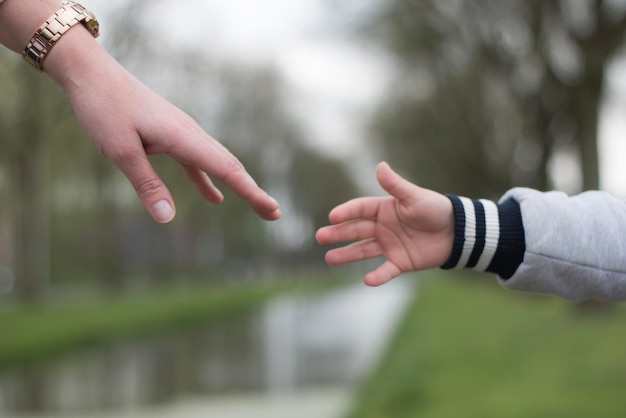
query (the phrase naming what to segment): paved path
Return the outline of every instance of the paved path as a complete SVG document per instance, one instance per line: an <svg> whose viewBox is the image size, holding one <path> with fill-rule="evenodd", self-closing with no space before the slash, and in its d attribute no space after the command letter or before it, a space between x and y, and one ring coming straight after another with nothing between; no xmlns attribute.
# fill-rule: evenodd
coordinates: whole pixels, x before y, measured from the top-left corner
<svg viewBox="0 0 626 418"><path fill-rule="evenodd" d="M325 388L272 396L254 395L221 397L214 399L200 399L185 401L165 407L149 408L142 410L124 411L107 414L98 414L94 415L82 414L43 415L29 416L20 415L12 418L294 418L341 418L346 413L350 399L350 391L345 388Z"/></svg>

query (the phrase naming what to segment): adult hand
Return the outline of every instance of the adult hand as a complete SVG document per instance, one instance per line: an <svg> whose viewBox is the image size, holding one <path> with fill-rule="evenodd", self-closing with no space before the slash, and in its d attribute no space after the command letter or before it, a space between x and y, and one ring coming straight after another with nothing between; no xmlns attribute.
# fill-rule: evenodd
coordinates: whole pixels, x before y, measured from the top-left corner
<svg viewBox="0 0 626 418"><path fill-rule="evenodd" d="M209 175L223 182L245 200L265 220L277 220L281 215L277 202L258 186L239 161L221 144L205 132L190 117L140 82L115 61L85 30L77 28L69 30L52 50L44 64L44 69L63 89L69 97L81 125L96 147L125 174L135 189L144 206L157 222L165 223L174 219L175 207L171 194L148 160L148 154L166 154L178 162L195 185L200 194L210 202L219 203L223 200L223 195L210 179Z"/></svg>
<svg viewBox="0 0 626 418"><path fill-rule="evenodd" d="M454 221L452 204L447 197L436 192L418 187L404 179L396 173L385 163L380 163L377 168L377 178L382 188L391 195L384 197L363 197L352 200L338 206L330 212L329 219L333 225L320 228L315 236L320 244L334 244L342 242L355 241L349 245L327 251L326 262L332 266L384 256L387 260L376 269L365 276L366 285L376 286L383 284L404 272L420 270L441 266L445 263L451 252L454 234Z"/></svg>

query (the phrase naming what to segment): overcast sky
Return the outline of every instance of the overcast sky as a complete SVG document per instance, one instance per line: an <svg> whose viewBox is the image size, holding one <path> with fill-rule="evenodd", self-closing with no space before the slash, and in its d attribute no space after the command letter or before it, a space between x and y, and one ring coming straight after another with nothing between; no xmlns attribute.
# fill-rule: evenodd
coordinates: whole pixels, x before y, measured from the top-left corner
<svg viewBox="0 0 626 418"><path fill-rule="evenodd" d="M334 30L335 24L328 8L329 0L266 0L262 2L257 0L180 0L176 2L161 2L154 8L152 19L157 23L154 28L162 28L175 46L178 42L206 50L212 55L229 57L244 62L267 64L276 68L297 99L293 103L307 103L306 116L301 118L318 146L340 156L348 156L360 143L360 135L355 135L366 120L367 111L383 90L387 71L384 64L372 50L348 41L345 36ZM94 12L101 15L103 42L106 42L107 12L125 4L128 0L91 0L90 5ZM353 2L356 13L368 2Z"/></svg>
<svg viewBox="0 0 626 418"><path fill-rule="evenodd" d="M345 21L350 22L351 17L376 4L380 0L344 0L340 1L324 0L230 0L180 0L160 2L153 12L156 27L174 42L182 42L243 61L275 65L299 100L308 104L307 115L303 120L318 146L344 157L359 151L362 124L369 108L384 89L388 68L377 53L365 45L350 41L339 32L337 12L343 12ZM604 108L600 129L601 175L603 188L621 197L626 197L626 85L621 74L626 74L626 65L615 66L611 80L613 93ZM128 0L90 0L90 6L101 18L105 39L107 27L107 12L128 2ZM329 10L332 5L343 10ZM565 160L561 164L566 168L569 162Z"/></svg>

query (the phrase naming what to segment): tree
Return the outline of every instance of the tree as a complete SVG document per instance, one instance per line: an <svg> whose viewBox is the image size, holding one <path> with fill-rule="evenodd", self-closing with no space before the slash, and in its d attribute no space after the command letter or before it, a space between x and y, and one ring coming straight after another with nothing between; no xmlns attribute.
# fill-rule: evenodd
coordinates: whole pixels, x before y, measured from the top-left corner
<svg viewBox="0 0 626 418"><path fill-rule="evenodd" d="M0 151L8 179L1 190L4 202L11 202L10 225L15 225L12 252L15 256L15 272L23 297L34 298L40 297L48 286L51 265L54 282L94 279L108 288L123 289L131 276L176 280L186 273L202 272L204 276L222 276L222 267L243 266L254 273L256 264L276 261L278 248L293 251L283 238L298 235L287 227L269 225L258 219L246 204L225 189L226 202L219 207L212 207L199 196L178 165L163 156L151 157L156 169L168 185L177 203L178 217L171 225L156 225L148 218L125 177L93 148L82 131L67 100L47 77L25 67L18 57L7 53L7 66L0 60L0 86L7 94L0 98ZM154 6L154 2L142 0L124 6L124 12L119 14L109 50L125 67L189 114L233 151L262 186L278 196L287 210L294 209L301 224L307 227L307 245L294 250L315 251L312 230L324 221L329 208L348 195L354 195L352 180L337 162L304 147L304 134L286 104L286 94L282 81L273 69L252 67L238 63L224 63L223 57L206 56L204 52L182 48L164 52L164 43L158 42L136 17L143 15L142 8ZM283 234L274 232L282 228Z"/></svg>
<svg viewBox="0 0 626 418"><path fill-rule="evenodd" d="M492 196L512 185L525 185L543 189L551 188L549 165L550 159L561 152L573 153L579 158L583 179L582 189L598 189L597 123L607 65L619 51L626 27L625 7L615 2L596 0L573 2L550 0L491 0L457 1L453 0L412 2L396 0L384 4L368 31L389 49L400 65L395 92L390 95L375 124L377 137L383 139L392 156L397 156L394 147L403 151L406 159L415 156L418 162L403 161L404 169L412 169L417 179L425 179L433 186L474 195L480 193Z"/></svg>
<svg viewBox="0 0 626 418"><path fill-rule="evenodd" d="M12 227L13 268L18 292L24 299L35 300L41 297L49 283L49 273L50 259L48 187L49 139L59 112L59 102L55 97L59 94L52 82L35 71L15 64L14 57L10 57L3 51L3 60L6 64L7 71L3 80L2 90L9 92L2 103L2 115L0 115L0 131L2 135L0 142L0 150L8 175L7 198L2 200L10 206L9 210Z"/></svg>

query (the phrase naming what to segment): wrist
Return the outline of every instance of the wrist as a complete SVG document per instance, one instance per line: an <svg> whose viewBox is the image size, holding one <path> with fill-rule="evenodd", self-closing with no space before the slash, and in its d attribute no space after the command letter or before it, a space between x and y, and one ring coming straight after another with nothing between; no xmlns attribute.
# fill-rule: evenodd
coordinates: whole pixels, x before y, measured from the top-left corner
<svg viewBox="0 0 626 418"><path fill-rule="evenodd" d="M519 204L514 200L510 199L498 204L485 200L473 200L448 194L454 209L455 225L454 240L450 257L442 267L446 269L459 268L471 268L478 271L486 271L493 272L506 279L512 276L523 260L525 249L525 240L524 231Z"/></svg>
<svg viewBox="0 0 626 418"><path fill-rule="evenodd" d="M30 39L22 54L24 59L39 70L43 70L43 64L50 52L60 39L71 29L80 24L88 30L91 35L96 39L99 35L99 23L93 14L81 4L73 0L63 0L62 7L44 21Z"/></svg>
<svg viewBox="0 0 626 418"><path fill-rule="evenodd" d="M66 91L70 91L72 81L77 79L82 74L88 76L93 72L85 73L84 69L93 70L99 66L97 62L88 63L93 55L108 56L94 40L99 34L99 25L97 19L87 8L75 1L47 0L20 0L3 2L0 11L0 43L12 50L22 54L26 61L41 70L46 70L53 79Z"/></svg>
<svg viewBox="0 0 626 418"><path fill-rule="evenodd" d="M77 25L71 29L61 38L50 52L43 65L43 69L70 97L73 92L86 87L85 81L103 72L104 68L109 66L109 61L114 61L83 26Z"/></svg>

